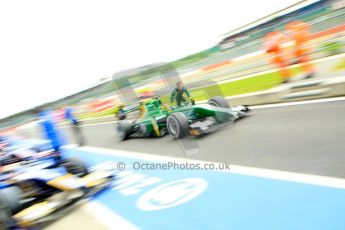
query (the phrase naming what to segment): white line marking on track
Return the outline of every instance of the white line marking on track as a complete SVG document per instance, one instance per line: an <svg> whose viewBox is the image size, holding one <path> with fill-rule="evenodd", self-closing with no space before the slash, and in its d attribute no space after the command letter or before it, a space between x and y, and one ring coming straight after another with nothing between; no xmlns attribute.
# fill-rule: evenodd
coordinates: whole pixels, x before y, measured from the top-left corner
<svg viewBox="0 0 345 230"><path fill-rule="evenodd" d="M340 101L344 101L345 99L345 97L337 97L333 98L327 98L310 100L291 102L280 103L270 104L259 105L253 106L249 106L250 108L254 110L257 109L261 109L279 107L291 106L300 105L311 104L320 103L333 102Z"/></svg>
<svg viewBox="0 0 345 230"><path fill-rule="evenodd" d="M107 121L109 122L104 122L89 124L84 124L80 126L86 126L84 127L90 126L103 125L110 124L114 124L118 121Z"/></svg>
<svg viewBox="0 0 345 230"><path fill-rule="evenodd" d="M345 179L330 177L307 174L291 172L276 170L243 166L239 165L234 165L230 164L231 170L218 170L226 173L232 173L244 175L260 177L272 179L289 181L294 182L317 185L321 186L338 188L345 189ZM87 146L79 148L79 149L92 152L96 152L102 154L141 160L150 161L161 162L173 161L177 163L198 163L202 165L211 163L218 164L222 162L199 161L201 160L186 159L174 157L157 155L130 151L118 150L96 147Z"/></svg>

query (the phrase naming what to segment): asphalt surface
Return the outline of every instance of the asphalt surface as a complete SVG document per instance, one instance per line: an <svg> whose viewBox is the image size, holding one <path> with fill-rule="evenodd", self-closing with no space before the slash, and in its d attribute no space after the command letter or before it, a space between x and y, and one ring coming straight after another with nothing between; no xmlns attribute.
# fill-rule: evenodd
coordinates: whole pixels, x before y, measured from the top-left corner
<svg viewBox="0 0 345 230"><path fill-rule="evenodd" d="M231 164L273 169L311 174L345 178L345 101L298 105L253 110L250 116L238 121L233 125L224 128L216 132L200 138L191 137L187 140L199 147L200 153L186 156L181 147L181 143L170 136L166 136L162 138L140 138L132 139L121 142L117 141L113 124L100 124L81 127L86 139L86 144L92 146L154 154L218 162L226 162ZM66 128L69 138L73 140L70 128Z"/></svg>

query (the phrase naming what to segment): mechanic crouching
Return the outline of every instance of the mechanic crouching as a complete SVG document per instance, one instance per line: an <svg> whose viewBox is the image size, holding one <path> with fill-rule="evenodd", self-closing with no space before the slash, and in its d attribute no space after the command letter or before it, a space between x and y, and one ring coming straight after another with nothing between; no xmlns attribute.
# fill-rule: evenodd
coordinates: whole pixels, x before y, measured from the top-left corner
<svg viewBox="0 0 345 230"><path fill-rule="evenodd" d="M182 82L178 82L176 85L176 87L171 93L171 98L170 96L171 105L176 99L176 102L177 106L181 106L182 101L183 102L186 102L186 98L182 95L185 94L191 101L191 95L187 88L183 86L183 84Z"/></svg>

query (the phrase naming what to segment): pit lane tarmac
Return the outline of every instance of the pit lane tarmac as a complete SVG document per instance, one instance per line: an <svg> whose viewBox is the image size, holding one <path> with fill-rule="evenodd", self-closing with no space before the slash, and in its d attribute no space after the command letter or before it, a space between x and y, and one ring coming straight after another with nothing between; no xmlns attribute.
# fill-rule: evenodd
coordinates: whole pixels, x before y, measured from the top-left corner
<svg viewBox="0 0 345 230"><path fill-rule="evenodd" d="M232 164L311 174L345 178L345 132L345 100L319 103L293 104L286 106L277 106L254 109L250 116L238 121L233 125L200 138L192 138L199 147L200 153L192 156L185 156L178 142L168 135L162 138L150 138L132 139L121 142L117 141L114 129L114 124L108 123L82 126L82 129L87 141L87 145L92 146L148 153L166 156L184 157L190 159L218 162L227 162ZM73 144L73 136L69 128L65 129Z"/></svg>

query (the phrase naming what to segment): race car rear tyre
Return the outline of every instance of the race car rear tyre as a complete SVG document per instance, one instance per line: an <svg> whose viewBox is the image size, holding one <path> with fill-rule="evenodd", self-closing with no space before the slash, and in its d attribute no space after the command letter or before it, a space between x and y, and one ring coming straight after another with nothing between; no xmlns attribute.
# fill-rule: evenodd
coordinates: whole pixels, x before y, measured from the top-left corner
<svg viewBox="0 0 345 230"><path fill-rule="evenodd" d="M123 120L127 118L127 116L123 109L120 108L116 114L116 115L118 119L119 120Z"/></svg>
<svg viewBox="0 0 345 230"><path fill-rule="evenodd" d="M175 138L183 138L189 135L189 124L188 119L184 113L180 112L178 112L171 114L167 119L167 128L170 134L171 135Z"/></svg>
<svg viewBox="0 0 345 230"><path fill-rule="evenodd" d="M225 108L230 108L229 102L223 97L218 96L214 97L208 101L208 104L212 106L220 107Z"/></svg>
<svg viewBox="0 0 345 230"><path fill-rule="evenodd" d="M81 160L77 158L67 158L62 161L62 167L63 165L66 169L68 173L81 177L82 177L88 174L88 169L84 162Z"/></svg>
<svg viewBox="0 0 345 230"><path fill-rule="evenodd" d="M11 187L0 189L0 229L2 230L6 230L10 228L11 227L12 219L12 213L14 213L20 206L20 198L22 193L19 187L15 186L11 186Z"/></svg>
<svg viewBox="0 0 345 230"><path fill-rule="evenodd" d="M0 228L1 230L5 230L9 229L11 220L11 211L7 204L7 202L1 194L0 199Z"/></svg>
<svg viewBox="0 0 345 230"><path fill-rule="evenodd" d="M132 129L132 125L129 121L125 120L122 120L118 121L115 127L117 134L118 137L121 141L126 139L130 136Z"/></svg>

